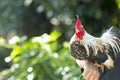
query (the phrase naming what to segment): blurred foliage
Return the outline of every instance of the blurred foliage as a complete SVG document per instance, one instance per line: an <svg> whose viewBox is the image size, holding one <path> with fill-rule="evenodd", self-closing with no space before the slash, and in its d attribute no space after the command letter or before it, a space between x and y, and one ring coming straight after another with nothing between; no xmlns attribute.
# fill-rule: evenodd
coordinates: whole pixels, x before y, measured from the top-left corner
<svg viewBox="0 0 120 80"><path fill-rule="evenodd" d="M50 35L46 34L41 35L40 37L34 37L28 40L25 40L25 38L21 38L16 36L9 40L10 43L8 44L4 43L3 47L11 48L13 49L10 55L10 56L7 57L6 62L11 62L12 59L12 63L11 68L6 70L2 71L2 75L3 75L5 80L78 80L80 73L80 69L78 68L77 67L73 58L70 56L68 48L69 48L69 44L68 42L64 42L61 47L58 42L57 39L60 37L61 33L56 31L52 31ZM3 41L3 39L0 40L2 43ZM10 42L11 41L13 42Z"/></svg>
<svg viewBox="0 0 120 80"><path fill-rule="evenodd" d="M100 35L103 29L104 29L108 28L112 26L116 26L119 27L120 23L120 1L118 0L95 0L97 1L91 0L69 0L71 1L65 0L1 0L0 7L1 14L0 15L0 35L6 38L10 38L12 36L16 35L16 34L21 36L22 35L27 35L28 37L37 36L46 32L49 33L55 29L61 31L63 34L62 39L65 40L69 40L69 39L72 35L74 31L74 29L75 15L79 15L83 24L88 32L95 35Z"/></svg>
<svg viewBox="0 0 120 80"><path fill-rule="evenodd" d="M74 60L70 55L68 47L68 42L73 34L74 32L74 26L76 18L75 15L79 15L82 22L87 32L88 32L93 35L98 36L105 30L113 26L120 28L120 0L66 0L1 0L0 3L0 55L1 53L0 60L0 71L6 69L6 68L9 70L2 71L2 76L3 74L6 79L13 80L21 79L25 80L29 78L34 78L34 80L40 79L49 80L78 80L78 77L80 74L79 68L76 65ZM39 35L43 35L39 37L34 37ZM43 34L46 33L48 34ZM49 34L51 35L46 35Z"/></svg>

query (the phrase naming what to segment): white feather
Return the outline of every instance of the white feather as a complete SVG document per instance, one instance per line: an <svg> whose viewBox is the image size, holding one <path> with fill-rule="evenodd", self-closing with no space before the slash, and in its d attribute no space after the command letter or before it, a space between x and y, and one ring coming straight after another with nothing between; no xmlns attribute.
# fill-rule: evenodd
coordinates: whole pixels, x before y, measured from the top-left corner
<svg viewBox="0 0 120 80"><path fill-rule="evenodd" d="M97 42L97 38L96 38L87 33L86 31L84 39L85 40L83 44L85 46L91 47L94 52L93 52L93 54L97 54L97 50L98 50L98 42ZM89 51L88 51L89 52ZM89 54L89 53L88 54Z"/></svg>
<svg viewBox="0 0 120 80"><path fill-rule="evenodd" d="M101 37L96 37L92 36L86 32L85 33L84 39L83 43L84 41L83 45L88 49L88 47L86 47L86 45L91 47L93 51L93 55L94 53L96 55L98 51L99 50L103 51L103 45L107 47L105 48L109 48L109 46L111 46L113 50L115 55L119 53L120 53L120 45L119 47L120 43L120 39L116 37L116 36L111 34L110 31L111 31L113 27L112 27L104 33ZM86 54L89 54L89 51L87 51L88 53Z"/></svg>
<svg viewBox="0 0 120 80"><path fill-rule="evenodd" d="M119 53L120 51L120 46L117 44L120 44L120 39L119 39L113 34L111 34L111 31L113 27L110 28L110 29L101 36L101 40L107 45L105 46L109 46L110 45L111 46L113 50L115 55ZM118 41L118 42L117 43L117 41Z"/></svg>

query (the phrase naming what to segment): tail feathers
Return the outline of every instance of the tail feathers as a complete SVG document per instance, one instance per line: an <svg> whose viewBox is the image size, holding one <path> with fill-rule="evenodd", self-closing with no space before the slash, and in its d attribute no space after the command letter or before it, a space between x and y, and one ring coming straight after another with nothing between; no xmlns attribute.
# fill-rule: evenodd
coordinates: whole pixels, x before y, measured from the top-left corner
<svg viewBox="0 0 120 80"><path fill-rule="evenodd" d="M120 54L120 31L116 30L114 30L111 28L101 36L101 38L105 45L108 46L109 49L111 47L115 55Z"/></svg>

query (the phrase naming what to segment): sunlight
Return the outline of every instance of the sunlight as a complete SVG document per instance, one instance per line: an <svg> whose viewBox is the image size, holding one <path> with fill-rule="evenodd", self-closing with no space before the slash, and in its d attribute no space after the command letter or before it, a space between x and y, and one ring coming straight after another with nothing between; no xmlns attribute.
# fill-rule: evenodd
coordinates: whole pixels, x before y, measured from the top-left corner
<svg viewBox="0 0 120 80"><path fill-rule="evenodd" d="M57 20L59 19L53 18L49 21L54 25L56 25L56 26L60 24L61 23Z"/></svg>
<svg viewBox="0 0 120 80"><path fill-rule="evenodd" d="M7 61L7 63L10 62L12 60L10 56L9 56L4 59L6 63Z"/></svg>
<svg viewBox="0 0 120 80"><path fill-rule="evenodd" d="M28 67L27 71L30 72L34 71L33 70L33 67Z"/></svg>
<svg viewBox="0 0 120 80"><path fill-rule="evenodd" d="M29 6L32 2L34 0L25 0L24 3L25 6Z"/></svg>
<svg viewBox="0 0 120 80"><path fill-rule="evenodd" d="M34 74L31 74L27 75L27 80L33 80L34 78Z"/></svg>
<svg viewBox="0 0 120 80"><path fill-rule="evenodd" d="M20 40L21 39L17 36L15 36L11 38L8 43L10 44L14 44Z"/></svg>
<svg viewBox="0 0 120 80"><path fill-rule="evenodd" d="M54 58L58 58L59 57L58 53L54 53L53 56Z"/></svg>

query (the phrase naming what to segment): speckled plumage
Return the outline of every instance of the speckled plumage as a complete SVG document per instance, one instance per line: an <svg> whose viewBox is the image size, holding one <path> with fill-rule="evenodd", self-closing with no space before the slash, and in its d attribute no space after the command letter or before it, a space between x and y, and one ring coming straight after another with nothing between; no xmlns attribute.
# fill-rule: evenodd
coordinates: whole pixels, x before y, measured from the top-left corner
<svg viewBox="0 0 120 80"><path fill-rule="evenodd" d="M116 30L114 30L111 28L105 32L101 37L97 37L97 38L92 36L86 32L85 33L84 38L83 36L83 40L78 40L75 35L72 38L70 42L70 51L72 56L77 59L82 60L88 60L93 63L100 65L105 66L109 69L112 69L110 68L114 67L114 62L117 55L120 54L120 32Z"/></svg>

